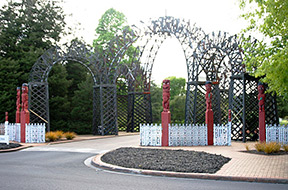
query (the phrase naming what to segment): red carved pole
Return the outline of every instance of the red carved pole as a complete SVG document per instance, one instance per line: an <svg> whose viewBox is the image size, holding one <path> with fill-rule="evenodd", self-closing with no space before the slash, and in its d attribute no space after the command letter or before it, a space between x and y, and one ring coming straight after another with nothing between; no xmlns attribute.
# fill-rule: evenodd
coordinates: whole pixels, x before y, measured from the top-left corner
<svg viewBox="0 0 288 190"><path fill-rule="evenodd" d="M259 109L259 138L260 142L266 142L266 131L265 114L265 96L264 91L265 89L263 83L259 82L258 87L258 93Z"/></svg>
<svg viewBox="0 0 288 190"><path fill-rule="evenodd" d="M162 101L163 108L163 112L161 113L162 129L162 146L169 146L169 128L168 126L171 121L171 114L169 110L169 106L170 92L170 80L165 79L164 81L163 79L163 103Z"/></svg>
<svg viewBox="0 0 288 190"><path fill-rule="evenodd" d="M8 122L8 112L5 112L5 122Z"/></svg>
<svg viewBox="0 0 288 190"><path fill-rule="evenodd" d="M214 123L213 118L212 101L212 94L211 89L212 83L209 81L207 81L205 85L206 89L205 100L206 98L206 109L205 118L205 122L207 125L207 131L208 145L213 145L213 125Z"/></svg>
<svg viewBox="0 0 288 190"><path fill-rule="evenodd" d="M25 124L30 122L30 115L28 109L28 87L26 83L25 82L22 86L22 102L21 119L21 142L24 143L26 142L26 128Z"/></svg>
<svg viewBox="0 0 288 190"><path fill-rule="evenodd" d="M19 87L17 87L17 91L16 102L16 123L20 123L20 106L21 108L20 100L21 88Z"/></svg>

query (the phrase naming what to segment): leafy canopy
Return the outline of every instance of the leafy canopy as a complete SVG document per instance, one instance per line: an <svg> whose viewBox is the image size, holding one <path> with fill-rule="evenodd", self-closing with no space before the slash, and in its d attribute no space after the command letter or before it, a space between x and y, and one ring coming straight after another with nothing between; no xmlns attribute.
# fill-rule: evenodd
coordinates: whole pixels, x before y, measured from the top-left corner
<svg viewBox="0 0 288 190"><path fill-rule="evenodd" d="M240 0L240 7L244 10L254 5L252 9L241 16L249 21L249 26L242 32L257 32L263 34L265 38L265 41L258 41L255 47L255 51L247 54L245 63L248 71L257 77L263 77L263 82L267 83L269 87L269 91L275 92L286 99L288 99L288 28L288 1L286 0L247 0Z"/></svg>

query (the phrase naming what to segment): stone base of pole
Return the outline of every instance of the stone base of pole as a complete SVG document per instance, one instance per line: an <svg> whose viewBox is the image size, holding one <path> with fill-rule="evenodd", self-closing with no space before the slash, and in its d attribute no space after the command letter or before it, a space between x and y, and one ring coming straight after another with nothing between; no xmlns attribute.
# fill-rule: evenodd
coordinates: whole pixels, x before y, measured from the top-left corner
<svg viewBox="0 0 288 190"><path fill-rule="evenodd" d="M208 109L210 110L207 110L205 115L207 127L207 140L208 145L213 145L213 123L214 125L213 117L213 113L212 109Z"/></svg>
<svg viewBox="0 0 288 190"><path fill-rule="evenodd" d="M266 128L265 115L265 111L261 111L260 113L259 111L259 141L262 142L266 142Z"/></svg>
<svg viewBox="0 0 288 190"><path fill-rule="evenodd" d="M162 126L162 146L169 146L169 123L171 123L171 115L170 111L166 112L162 112L161 114Z"/></svg>

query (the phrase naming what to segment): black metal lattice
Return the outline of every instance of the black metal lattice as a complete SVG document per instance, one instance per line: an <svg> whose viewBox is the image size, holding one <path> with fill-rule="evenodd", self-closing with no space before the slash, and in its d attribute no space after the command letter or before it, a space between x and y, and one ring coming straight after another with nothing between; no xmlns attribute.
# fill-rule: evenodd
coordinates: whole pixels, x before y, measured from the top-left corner
<svg viewBox="0 0 288 190"><path fill-rule="evenodd" d="M78 62L86 67L90 72L94 82L93 91L93 134L118 134L118 130L125 130L130 132L139 131L140 123L152 123L152 114L150 90L152 70L155 59L162 44L167 38L174 37L180 42L186 61L188 75L185 114L185 124L205 123L205 81L213 81L212 91L213 95L212 106L214 113L214 124L227 123L228 108L232 110L232 139L246 139L245 132L257 129L257 121L257 84L258 80L247 75L242 63L246 52L253 51L253 44L244 50L243 41L241 37L223 32L205 34L203 30L195 25L191 25L189 21L167 16L151 20L147 24L124 31L122 35L112 40L108 46L99 53L82 44L74 43L64 51L57 47L51 49L42 55L34 65L31 71L29 83L29 109L36 112L31 118L36 121L41 117L49 122L48 85L47 81L49 73L55 63L70 60ZM266 101L266 123L278 123L277 109L275 96L267 94ZM134 48L134 58L128 63L120 63L126 51L136 40L138 46ZM125 93L117 93L117 80L121 74L124 78L126 87Z"/></svg>
<svg viewBox="0 0 288 190"><path fill-rule="evenodd" d="M29 100L30 120L31 123L43 123L43 122L47 124L47 128L48 132L50 130L50 126L49 109L49 102L48 83L46 82L30 82L29 85Z"/></svg>

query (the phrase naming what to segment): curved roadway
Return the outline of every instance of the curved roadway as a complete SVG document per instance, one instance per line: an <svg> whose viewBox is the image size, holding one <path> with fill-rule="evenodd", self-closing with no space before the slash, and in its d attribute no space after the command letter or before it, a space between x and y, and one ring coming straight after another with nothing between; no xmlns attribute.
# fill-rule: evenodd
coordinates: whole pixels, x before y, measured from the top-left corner
<svg viewBox="0 0 288 190"><path fill-rule="evenodd" d="M217 189L221 190L242 189L255 189L264 190L288 189L288 184L271 184L261 183L239 182L226 181L204 180L181 178L159 177L134 174L126 174L101 170L90 165L91 158L97 154L102 153L120 147L137 146L139 143L139 135L131 136L120 136L109 138L91 140L35 147L16 152L4 153L0 153L0 189L8 190L15 189L29 190L38 189L44 190L59 189L106 189L104 190L112 189L123 190L134 189L146 190L155 189L160 190L177 189L193 189L202 190Z"/></svg>

